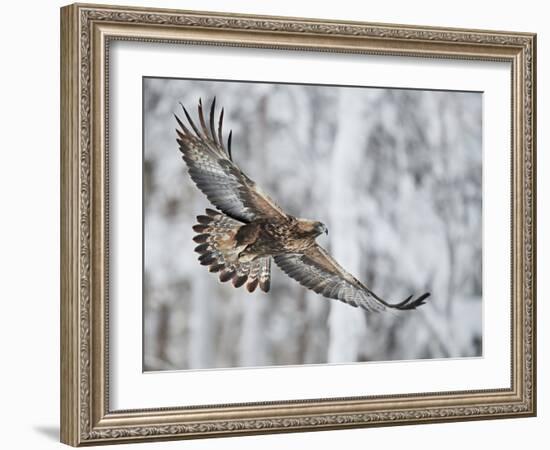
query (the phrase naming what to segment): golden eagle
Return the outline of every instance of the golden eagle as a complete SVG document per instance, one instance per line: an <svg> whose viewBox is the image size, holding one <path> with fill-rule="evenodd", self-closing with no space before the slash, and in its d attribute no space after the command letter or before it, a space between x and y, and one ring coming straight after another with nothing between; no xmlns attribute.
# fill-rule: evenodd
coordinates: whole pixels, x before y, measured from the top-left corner
<svg viewBox="0 0 550 450"><path fill-rule="evenodd" d="M422 305L430 294L426 293L414 300L410 297L397 304L391 304L379 297L353 276L342 268L314 239L322 233L328 233L327 227L322 222L294 217L286 213L233 163L231 148L231 131L225 146L222 138L223 107L216 125L216 98L211 103L208 125L205 119L201 99L198 104L199 127L195 124L185 107L181 105L191 130L175 115L179 127L177 131L179 148L193 181L219 211L207 209L206 214L197 216L198 223L193 228L198 234L193 238L198 245L194 250L200 254L199 260L202 265L209 266L209 272L219 272L219 279L223 282L230 280L236 288L245 284L250 293L258 286L267 293L270 287L271 258L288 275L304 286L326 297L340 300L354 307L361 307L368 311L381 311L387 307L402 310L410 310Z"/></svg>

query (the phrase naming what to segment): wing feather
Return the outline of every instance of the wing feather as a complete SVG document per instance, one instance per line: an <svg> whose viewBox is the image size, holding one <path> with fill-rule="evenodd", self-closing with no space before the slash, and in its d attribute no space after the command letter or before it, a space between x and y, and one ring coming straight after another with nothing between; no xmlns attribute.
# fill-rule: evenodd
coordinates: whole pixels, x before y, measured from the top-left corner
<svg viewBox="0 0 550 450"><path fill-rule="evenodd" d="M414 309L424 303L426 298L431 294L426 293L411 302L412 296L404 301L397 304L391 304L376 295L362 283L344 269L320 246L315 245L303 253L278 255L273 258L276 264L289 276L297 281L302 285L326 297L339 300L355 307L360 307L368 311L382 311L387 308L400 309Z"/></svg>
<svg viewBox="0 0 550 450"><path fill-rule="evenodd" d="M188 167L190 176L200 190L206 195L210 202L227 215L239 221L246 222L261 219L286 219L287 215L269 196L260 190L253 180L247 177L232 160L231 151L231 132L228 139L227 148L223 145L223 108L221 111L218 122L217 135L215 128L215 99L211 103L209 121L208 126L204 114L202 103L199 99L198 110L199 126L196 125L185 107L181 104L185 116L192 131L176 116L179 129L176 130L178 136L177 140L182 156Z"/></svg>

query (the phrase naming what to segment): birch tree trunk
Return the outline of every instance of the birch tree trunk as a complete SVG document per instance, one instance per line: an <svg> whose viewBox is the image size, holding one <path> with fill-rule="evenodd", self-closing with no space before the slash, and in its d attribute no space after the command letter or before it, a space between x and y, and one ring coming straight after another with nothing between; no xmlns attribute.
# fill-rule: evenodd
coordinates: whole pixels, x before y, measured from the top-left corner
<svg viewBox="0 0 550 450"><path fill-rule="evenodd" d="M188 349L189 367L193 369L209 368L213 366L214 360L214 339L213 337L215 325L212 312L216 308L213 308L213 298L211 290L211 284L206 273L194 278L192 285L192 293L190 317L189 330L189 345Z"/></svg>
<svg viewBox="0 0 550 450"><path fill-rule="evenodd" d="M354 179L362 174L360 170L362 150L367 136L364 109L364 98L356 96L353 89L344 89L340 97L339 112L339 121L332 155L329 202L330 208L330 226L331 252L334 258L348 271L359 278L360 267L360 248L357 243L358 229L358 218L357 209L353 207L353 200L356 194L352 185ZM357 309L338 301L332 301L329 317L330 334L328 356L328 363L352 362L357 360L359 349L365 338L365 319L363 313Z"/></svg>
<svg viewBox="0 0 550 450"><path fill-rule="evenodd" d="M192 309L190 317L190 333L189 364L190 368L197 369L213 367L213 323L211 315L211 308L209 305L209 299L212 295L207 285L207 280L203 277L197 277L193 284L192 303Z"/></svg>
<svg viewBox="0 0 550 450"><path fill-rule="evenodd" d="M267 301L260 292L251 293L243 312L242 332L240 342L240 367L262 366L268 364L268 359L266 353L265 324L264 315Z"/></svg>
<svg viewBox="0 0 550 450"><path fill-rule="evenodd" d="M260 366L269 364L267 353L265 332L266 328L265 314L268 300L258 288L253 294L244 293L246 302L243 306L243 314L241 330L241 335L239 344L240 350L240 366ZM261 149L266 139L267 117L266 115L268 86L260 100L256 116L258 120L257 125L249 131L249 144L251 149ZM261 165L265 164L265 154L261 152L255 152L254 157L261 161ZM247 289L243 286L240 290L244 291Z"/></svg>

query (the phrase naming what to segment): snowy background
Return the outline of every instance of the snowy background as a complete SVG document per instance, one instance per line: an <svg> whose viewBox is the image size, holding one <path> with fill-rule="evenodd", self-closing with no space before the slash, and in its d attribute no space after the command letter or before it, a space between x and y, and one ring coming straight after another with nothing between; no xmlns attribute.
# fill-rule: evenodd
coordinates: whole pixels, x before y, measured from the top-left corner
<svg viewBox="0 0 550 450"><path fill-rule="evenodd" d="M482 152L481 93L476 93L160 79L146 78L144 82L144 273L143 317L144 327L144 371L161 370L464 357L482 355ZM174 112L181 115L180 100L195 117L199 96L208 107L213 96L225 110L225 137L233 129L233 158L240 168L290 214L323 221L331 232L317 239L343 266L381 296L393 302L430 290L429 303L416 311L371 314L310 292L272 266L272 291L248 293L244 288L236 289L229 283L222 284L197 261L191 226L209 204L190 179L176 144Z"/></svg>

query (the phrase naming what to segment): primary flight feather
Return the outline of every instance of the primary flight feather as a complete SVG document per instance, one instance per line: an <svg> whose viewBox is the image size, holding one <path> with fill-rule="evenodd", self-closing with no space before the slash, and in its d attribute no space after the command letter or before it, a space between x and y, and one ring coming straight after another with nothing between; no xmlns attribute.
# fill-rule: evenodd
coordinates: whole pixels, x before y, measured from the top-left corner
<svg viewBox="0 0 550 450"><path fill-rule="evenodd" d="M216 99L211 102L208 124L206 120L201 99L198 105L199 126L195 124L185 107L181 104L188 126L177 116L177 141L192 180L218 210L207 209L205 214L197 217L198 223L192 228L198 233L194 238L201 265L208 266L210 272L219 272L219 279L223 282L231 280L235 288L245 284L250 293L258 287L268 293L270 286L271 258L288 275L307 288L326 297L340 300L354 307L360 307L368 311L379 311L389 308L401 310L410 310L422 305L430 294L426 293L415 299L411 296L399 303L391 304L378 296L336 262L315 240L322 233L329 233L326 227L322 222L298 218L286 213L233 163L231 148L231 131L225 145L223 137L223 108L216 123Z"/></svg>

